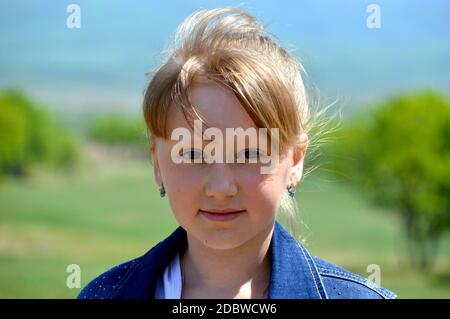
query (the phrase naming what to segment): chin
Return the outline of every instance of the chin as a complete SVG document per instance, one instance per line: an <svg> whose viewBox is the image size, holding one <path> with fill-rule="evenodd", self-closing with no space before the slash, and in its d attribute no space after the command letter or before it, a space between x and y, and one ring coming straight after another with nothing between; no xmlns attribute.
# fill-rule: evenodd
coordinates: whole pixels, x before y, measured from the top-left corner
<svg viewBox="0 0 450 319"><path fill-rule="evenodd" d="M238 247L245 243L249 238L245 238L241 235L236 233L236 231L227 229L223 229L219 230L212 230L208 232L203 234L202 239L202 243L206 246L213 249L224 250L233 249Z"/></svg>

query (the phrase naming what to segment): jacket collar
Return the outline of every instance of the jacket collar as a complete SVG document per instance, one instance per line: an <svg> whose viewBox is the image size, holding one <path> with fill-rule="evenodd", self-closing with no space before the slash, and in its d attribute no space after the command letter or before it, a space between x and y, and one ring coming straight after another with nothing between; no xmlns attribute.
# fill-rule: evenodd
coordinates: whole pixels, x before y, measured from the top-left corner
<svg viewBox="0 0 450 319"><path fill-rule="evenodd" d="M268 299L291 299L328 298L325 289L313 259L307 250L287 232L279 222L275 222L270 251L272 260L272 267ZM185 230L180 226L168 237L146 253L129 273L127 278L114 294L114 298L153 298L157 280L163 274L166 267L177 252L183 252L187 247L187 235Z"/></svg>

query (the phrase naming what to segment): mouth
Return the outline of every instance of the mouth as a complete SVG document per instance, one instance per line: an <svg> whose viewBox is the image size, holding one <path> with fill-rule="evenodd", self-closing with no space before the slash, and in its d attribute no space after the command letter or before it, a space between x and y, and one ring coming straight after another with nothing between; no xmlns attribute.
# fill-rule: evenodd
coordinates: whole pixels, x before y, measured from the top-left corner
<svg viewBox="0 0 450 319"><path fill-rule="evenodd" d="M222 222L226 221L230 221L235 219L245 212L245 210L240 210L226 209L224 210L199 210L199 211L203 216L212 221L222 221Z"/></svg>

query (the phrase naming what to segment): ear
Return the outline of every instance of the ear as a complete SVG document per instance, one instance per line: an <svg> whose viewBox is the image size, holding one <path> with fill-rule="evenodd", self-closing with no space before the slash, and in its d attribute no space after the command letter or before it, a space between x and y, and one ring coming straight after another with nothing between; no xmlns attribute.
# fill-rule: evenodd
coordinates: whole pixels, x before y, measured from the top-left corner
<svg viewBox="0 0 450 319"><path fill-rule="evenodd" d="M155 180L158 186L160 186L163 184L159 165L158 154L158 142L156 138L152 138L150 142L150 146L152 162L153 162L154 176Z"/></svg>
<svg viewBox="0 0 450 319"><path fill-rule="evenodd" d="M290 175L291 181L291 186L296 186L300 181L302 177L303 171L303 166L304 160L309 143L309 137L303 132L299 139L294 148L292 155L293 164Z"/></svg>

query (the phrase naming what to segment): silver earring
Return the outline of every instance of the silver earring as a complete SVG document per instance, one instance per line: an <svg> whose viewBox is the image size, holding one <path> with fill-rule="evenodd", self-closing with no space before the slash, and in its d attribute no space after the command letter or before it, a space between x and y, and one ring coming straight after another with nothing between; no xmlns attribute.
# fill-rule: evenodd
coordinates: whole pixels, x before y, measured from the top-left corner
<svg viewBox="0 0 450 319"><path fill-rule="evenodd" d="M165 189L163 185L162 184L160 188L159 189L161 199L163 197L165 197L166 193Z"/></svg>
<svg viewBox="0 0 450 319"><path fill-rule="evenodd" d="M288 188L288 192L290 197L294 197L294 196L296 192L296 188L293 186L292 186Z"/></svg>

